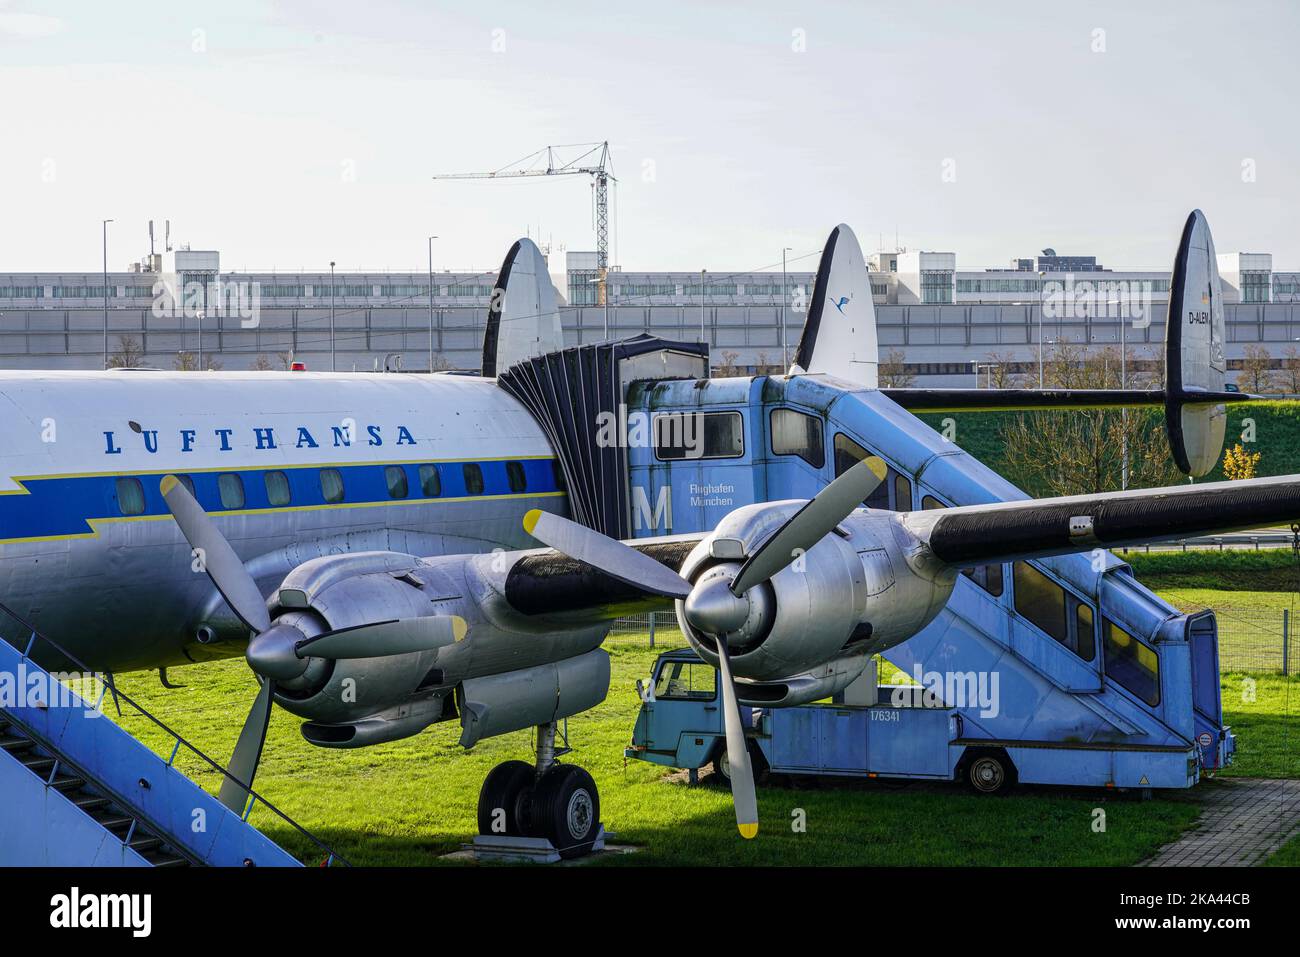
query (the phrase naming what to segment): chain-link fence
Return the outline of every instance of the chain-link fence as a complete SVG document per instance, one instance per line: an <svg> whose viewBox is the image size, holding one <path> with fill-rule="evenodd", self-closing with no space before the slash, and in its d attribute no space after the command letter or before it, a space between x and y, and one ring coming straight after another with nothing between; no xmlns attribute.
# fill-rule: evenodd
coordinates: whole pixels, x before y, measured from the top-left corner
<svg viewBox="0 0 1300 957"><path fill-rule="evenodd" d="M1300 674L1300 665L1292 632L1295 623L1289 610L1216 607L1214 611L1218 622L1220 670L1225 673L1235 671L1292 675Z"/></svg>
<svg viewBox="0 0 1300 957"><path fill-rule="evenodd" d="M1220 670L1225 673L1233 671L1300 675L1300 654L1292 633L1294 623L1289 610L1263 609L1215 608L1219 634ZM686 646L673 612L653 612L617 619L608 640L665 650ZM1184 607L1183 611L1200 610L1195 607Z"/></svg>

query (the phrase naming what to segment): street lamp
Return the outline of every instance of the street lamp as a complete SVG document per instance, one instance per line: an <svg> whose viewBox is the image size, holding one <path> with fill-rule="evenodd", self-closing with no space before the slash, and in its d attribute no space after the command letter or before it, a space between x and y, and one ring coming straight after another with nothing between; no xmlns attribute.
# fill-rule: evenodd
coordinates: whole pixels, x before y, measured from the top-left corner
<svg viewBox="0 0 1300 957"><path fill-rule="evenodd" d="M707 269L701 269L700 274L700 330L702 343L707 343L705 328L705 284Z"/></svg>
<svg viewBox="0 0 1300 957"><path fill-rule="evenodd" d="M1043 321L1045 282L1046 272L1041 270L1038 274L1040 279L1039 292L1038 342L1038 387L1041 391L1044 387L1043 335Z"/></svg>
<svg viewBox="0 0 1300 957"><path fill-rule="evenodd" d="M330 337L331 371L336 371L335 334L335 261L330 261Z"/></svg>
<svg viewBox="0 0 1300 957"><path fill-rule="evenodd" d="M103 328L104 368L108 369L109 359L109 338L107 260L107 225L115 221L111 219L103 219L102 224L103 276Z"/></svg>
<svg viewBox="0 0 1300 957"><path fill-rule="evenodd" d="M782 252L782 299L780 317L782 337L783 357L783 371L788 372L789 368L787 324L786 306L787 302L787 274L786 253L792 249L791 247L783 247Z"/></svg>
<svg viewBox="0 0 1300 957"><path fill-rule="evenodd" d="M435 300L433 274L432 243L439 236L433 235L428 237L429 298L429 369L431 374L434 370L434 322Z"/></svg>

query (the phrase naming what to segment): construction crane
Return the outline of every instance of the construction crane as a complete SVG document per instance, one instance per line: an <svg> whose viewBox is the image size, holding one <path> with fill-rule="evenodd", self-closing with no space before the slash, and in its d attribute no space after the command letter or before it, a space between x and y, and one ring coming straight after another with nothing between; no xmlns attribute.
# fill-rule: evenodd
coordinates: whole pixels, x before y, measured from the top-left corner
<svg viewBox="0 0 1300 957"><path fill-rule="evenodd" d="M608 187L610 182L616 182L612 169L608 141L597 143L571 144L545 147L497 170L476 173L440 174L432 178L439 180L462 179L496 179L522 177L571 175L584 174L591 176L594 184L596 241L597 249L597 305L605 305L609 239ZM557 151L582 151L567 161L561 161L564 156L557 157ZM540 165L544 158L545 168Z"/></svg>

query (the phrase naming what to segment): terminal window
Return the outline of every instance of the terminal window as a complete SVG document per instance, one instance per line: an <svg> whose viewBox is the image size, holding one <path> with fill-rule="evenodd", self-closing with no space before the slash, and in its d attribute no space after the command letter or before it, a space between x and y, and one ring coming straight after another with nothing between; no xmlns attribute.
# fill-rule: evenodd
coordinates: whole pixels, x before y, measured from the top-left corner
<svg viewBox="0 0 1300 957"><path fill-rule="evenodd" d="M779 455L796 455L815 468L820 469L825 465L825 453L821 422L818 418L792 409L778 408L771 411L770 428L772 452Z"/></svg>

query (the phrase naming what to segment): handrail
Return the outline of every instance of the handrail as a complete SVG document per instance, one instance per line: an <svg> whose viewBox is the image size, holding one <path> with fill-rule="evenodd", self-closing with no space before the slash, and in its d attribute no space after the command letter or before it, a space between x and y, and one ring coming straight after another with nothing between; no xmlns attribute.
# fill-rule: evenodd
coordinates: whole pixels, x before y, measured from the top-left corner
<svg viewBox="0 0 1300 957"><path fill-rule="evenodd" d="M171 767L181 745L226 778L234 782L252 798L240 816L246 823L254 807L260 803L326 854L325 867L337 862L351 866L347 859L312 834L265 798L230 774L227 770L123 692L118 690L109 672L102 673L89 667L75 655L36 629L34 625L0 601L0 612L16 621L31 633L26 649L20 647L0 630L0 638L27 658L31 658L32 649L38 639L45 642L86 674L98 678L117 700L125 701L146 718L173 738L176 743L166 764Z"/></svg>

